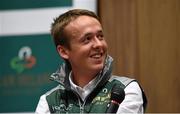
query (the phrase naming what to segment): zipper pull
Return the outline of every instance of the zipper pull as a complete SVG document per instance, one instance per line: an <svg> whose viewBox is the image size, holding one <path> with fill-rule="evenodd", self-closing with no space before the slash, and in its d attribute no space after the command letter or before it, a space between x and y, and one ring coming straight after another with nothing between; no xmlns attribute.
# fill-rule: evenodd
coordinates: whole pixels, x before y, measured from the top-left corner
<svg viewBox="0 0 180 114"><path fill-rule="evenodd" d="M84 108L81 104L80 106L80 114L83 114L84 112Z"/></svg>

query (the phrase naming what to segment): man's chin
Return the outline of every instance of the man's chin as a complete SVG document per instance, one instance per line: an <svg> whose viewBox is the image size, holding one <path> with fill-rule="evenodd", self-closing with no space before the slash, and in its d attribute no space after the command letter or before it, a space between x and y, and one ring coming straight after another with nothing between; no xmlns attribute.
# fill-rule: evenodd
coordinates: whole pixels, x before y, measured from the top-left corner
<svg viewBox="0 0 180 114"><path fill-rule="evenodd" d="M96 65L92 68L95 70L101 71L103 69L104 65L103 63L101 64Z"/></svg>

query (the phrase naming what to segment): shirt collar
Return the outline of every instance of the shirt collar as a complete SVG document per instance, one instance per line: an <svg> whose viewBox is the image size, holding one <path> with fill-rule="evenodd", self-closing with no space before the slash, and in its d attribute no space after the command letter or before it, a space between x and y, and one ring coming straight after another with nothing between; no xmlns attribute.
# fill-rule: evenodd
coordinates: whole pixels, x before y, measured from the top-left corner
<svg viewBox="0 0 180 114"><path fill-rule="evenodd" d="M96 86L97 83L100 77L100 75L98 75L93 79L86 85L83 87L83 88L77 85L73 82L72 74L72 70L69 75L69 80L71 88L71 89L77 92L83 101L85 100L85 99L92 91Z"/></svg>

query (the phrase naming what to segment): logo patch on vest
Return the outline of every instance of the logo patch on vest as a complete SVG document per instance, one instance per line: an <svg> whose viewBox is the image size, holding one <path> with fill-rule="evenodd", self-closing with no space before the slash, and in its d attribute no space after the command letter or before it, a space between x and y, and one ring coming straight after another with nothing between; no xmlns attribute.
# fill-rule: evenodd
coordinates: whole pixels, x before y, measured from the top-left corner
<svg viewBox="0 0 180 114"><path fill-rule="evenodd" d="M93 99L92 103L96 105L102 105L109 102L110 98L110 93L108 93L108 89L106 88L104 88L99 94L98 96Z"/></svg>
<svg viewBox="0 0 180 114"><path fill-rule="evenodd" d="M63 104L62 104L58 106L52 106L53 113L54 112L66 112L70 110L71 110L71 109L73 105L74 104L69 104L67 107Z"/></svg>

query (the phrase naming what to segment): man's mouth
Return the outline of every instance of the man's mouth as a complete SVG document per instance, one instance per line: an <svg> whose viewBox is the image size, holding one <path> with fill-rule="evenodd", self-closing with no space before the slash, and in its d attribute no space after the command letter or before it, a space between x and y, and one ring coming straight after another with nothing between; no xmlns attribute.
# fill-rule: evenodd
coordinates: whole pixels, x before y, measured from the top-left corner
<svg viewBox="0 0 180 114"><path fill-rule="evenodd" d="M94 53L96 54L93 54L89 57L96 59L98 59L102 57L103 53Z"/></svg>

